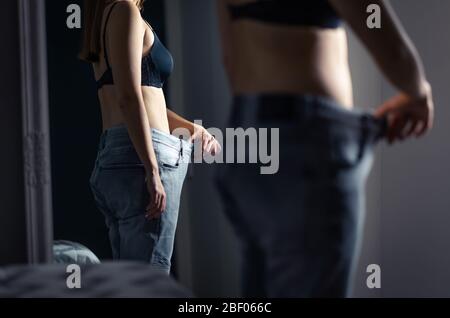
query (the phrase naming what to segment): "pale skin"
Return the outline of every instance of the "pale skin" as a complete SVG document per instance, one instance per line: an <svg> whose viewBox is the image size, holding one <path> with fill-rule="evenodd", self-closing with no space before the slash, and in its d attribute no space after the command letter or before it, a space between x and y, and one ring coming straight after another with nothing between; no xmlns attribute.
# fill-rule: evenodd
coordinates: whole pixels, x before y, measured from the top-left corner
<svg viewBox="0 0 450 318"><path fill-rule="evenodd" d="M331 29L297 26L283 26L250 20L243 20L232 21L227 6L248 3L255 0L218 0L218 8L224 60L231 87L235 94L269 93L310 94L324 96L334 100L347 109L353 108L353 91L348 56L347 37L344 28ZM426 134L433 126L434 107L431 87L426 78L422 62L415 48L388 2L383 0L328 0L346 23L350 26L369 52L385 76L398 90L398 94L377 108L375 116L389 118L387 138L390 143L403 140L411 136L420 137ZM366 21L368 15L365 10L369 4L377 4L381 7L383 20L382 28L375 30L367 28Z"/></svg>
<svg viewBox="0 0 450 318"><path fill-rule="evenodd" d="M152 219L159 218L165 210L166 204L166 194L160 177L158 164L153 146L151 130L153 128L169 134L178 128L186 128L191 134L191 140L202 140L203 150L213 155L221 151L220 145L206 129L187 120L167 109L163 91L159 88L141 86L141 57L149 52L154 42L154 35L150 27L142 18L135 0L122 0L120 1L111 1L111 3L119 2L115 7L110 17L106 31L108 55L113 73L114 85L104 87L99 92L104 130L124 123L127 127L132 142L146 170L147 178L147 186L150 196L150 201L146 209L148 218ZM100 62L93 65L97 80L107 67L102 52ZM107 17L104 13L103 21Z"/></svg>

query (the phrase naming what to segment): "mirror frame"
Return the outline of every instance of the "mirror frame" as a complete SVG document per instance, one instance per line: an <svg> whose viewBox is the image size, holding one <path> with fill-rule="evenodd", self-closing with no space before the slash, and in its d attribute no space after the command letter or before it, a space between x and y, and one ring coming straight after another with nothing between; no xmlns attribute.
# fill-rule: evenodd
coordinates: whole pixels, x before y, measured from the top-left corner
<svg viewBox="0 0 450 318"><path fill-rule="evenodd" d="M52 259L53 229L51 170L49 110L47 64L45 0L18 0L21 65L21 88L24 170L24 188L27 237L27 251L29 264L50 263Z"/></svg>

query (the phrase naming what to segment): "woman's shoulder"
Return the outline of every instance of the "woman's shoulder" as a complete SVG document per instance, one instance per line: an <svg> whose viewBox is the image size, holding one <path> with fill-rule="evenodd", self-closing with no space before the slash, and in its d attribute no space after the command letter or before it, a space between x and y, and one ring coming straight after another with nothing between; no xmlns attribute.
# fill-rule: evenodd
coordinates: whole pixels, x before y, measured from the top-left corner
<svg viewBox="0 0 450 318"><path fill-rule="evenodd" d="M120 0L110 5L113 6L110 10L112 10L111 14L111 18L115 20L127 20L131 19L140 18L141 16L139 8L138 8L132 0Z"/></svg>

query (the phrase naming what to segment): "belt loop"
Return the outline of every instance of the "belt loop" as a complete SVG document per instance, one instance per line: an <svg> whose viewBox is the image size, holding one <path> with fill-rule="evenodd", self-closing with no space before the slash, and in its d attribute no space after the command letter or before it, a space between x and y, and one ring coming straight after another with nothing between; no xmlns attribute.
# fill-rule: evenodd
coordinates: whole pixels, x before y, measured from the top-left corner
<svg viewBox="0 0 450 318"><path fill-rule="evenodd" d="M182 162L184 154L183 144L183 140L182 136L179 137L180 145L180 149L179 156L177 164L177 166Z"/></svg>
<svg viewBox="0 0 450 318"><path fill-rule="evenodd" d="M370 119L369 115L365 114L361 116L361 128L360 145L359 156L359 160L360 162L363 158L365 153L367 141L369 134L369 123Z"/></svg>
<svg viewBox="0 0 450 318"><path fill-rule="evenodd" d="M379 123L377 128L379 129L377 136L377 141L386 137L388 128L388 118L386 117L382 117L384 118L380 119L378 123Z"/></svg>

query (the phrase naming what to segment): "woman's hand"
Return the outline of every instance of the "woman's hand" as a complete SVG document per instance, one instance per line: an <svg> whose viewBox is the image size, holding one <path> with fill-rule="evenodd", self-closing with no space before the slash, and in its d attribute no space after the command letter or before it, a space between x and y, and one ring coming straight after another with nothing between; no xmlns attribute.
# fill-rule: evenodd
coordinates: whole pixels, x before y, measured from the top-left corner
<svg viewBox="0 0 450 318"><path fill-rule="evenodd" d="M220 143L216 140L214 136L209 133L205 128L199 125L195 124L194 125L194 133L191 138L192 143L193 142L198 140L202 142L202 146L203 152L209 153L213 156L220 153L222 149Z"/></svg>
<svg viewBox="0 0 450 318"><path fill-rule="evenodd" d="M146 183L148 191L150 196L150 201L146 209L146 218L151 219L156 219L160 217L166 208L166 194L163 186L161 180L159 173L152 173L147 175Z"/></svg>
<svg viewBox="0 0 450 318"><path fill-rule="evenodd" d="M387 136L388 142L392 144L396 141L402 141L412 136L418 137L422 136L432 129L434 118L434 109L431 86L428 83L424 84L424 89L420 96L414 97L401 93L388 100L374 113L377 118L382 118L387 117L389 122Z"/></svg>

